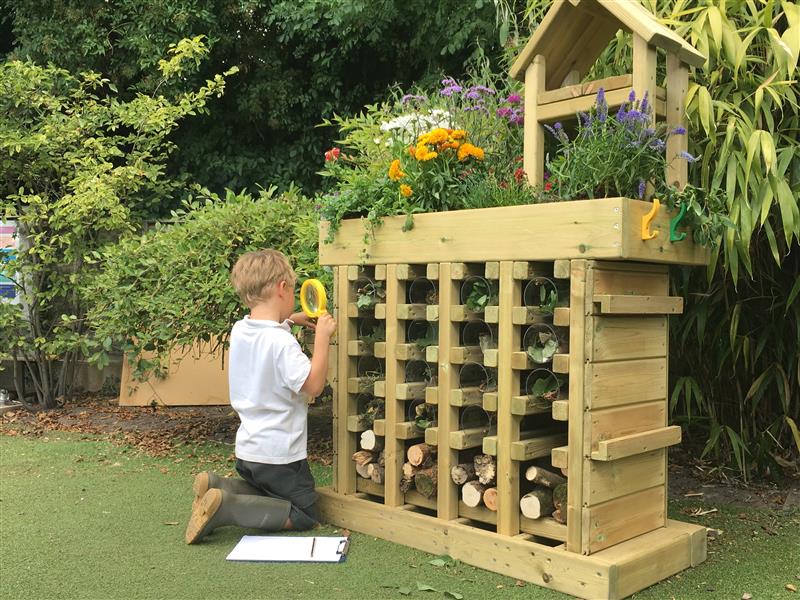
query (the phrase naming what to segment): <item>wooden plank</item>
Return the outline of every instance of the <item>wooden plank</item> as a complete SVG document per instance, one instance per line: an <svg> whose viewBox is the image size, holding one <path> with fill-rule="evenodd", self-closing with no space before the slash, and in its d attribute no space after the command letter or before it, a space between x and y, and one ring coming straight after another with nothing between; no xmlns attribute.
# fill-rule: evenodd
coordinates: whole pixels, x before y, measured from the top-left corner
<svg viewBox="0 0 800 600"><path fill-rule="evenodd" d="M362 315L367 313L359 310L358 306L353 302L348 304L347 303L346 314L347 318L357 318Z"/></svg>
<svg viewBox="0 0 800 600"><path fill-rule="evenodd" d="M410 360L425 360L425 349L420 347L415 343L404 343L395 345L395 355L397 360L409 361Z"/></svg>
<svg viewBox="0 0 800 600"><path fill-rule="evenodd" d="M557 326L569 327L570 316L569 307L555 307L553 314L553 324Z"/></svg>
<svg viewBox="0 0 800 600"><path fill-rule="evenodd" d="M623 89L627 92L631 89L632 81L632 74L625 74L610 77L585 83L581 83L565 86L550 90L540 91L538 95L538 103L541 105L561 100L578 97L583 95L592 94L596 95L601 87L606 92L617 89Z"/></svg>
<svg viewBox="0 0 800 600"><path fill-rule="evenodd" d="M439 320L439 305L427 305L426 308L425 319L432 322L435 322Z"/></svg>
<svg viewBox="0 0 800 600"><path fill-rule="evenodd" d="M415 215L415 227L409 231L401 231L405 216L388 217L367 244L368 264L404 263L417 253L423 261L442 262L451 260L482 261L486 260L486 248L492 248L495 260L551 261L555 259L627 259L647 262L706 265L710 251L687 240L679 244L668 243L669 215L663 210L653 220L652 227L661 232L658 238L645 242L640 239L641 218L652 206L650 202L621 198L613 198L419 214ZM320 263L327 265L350 264L358 262L364 247L364 224L359 220L344 220L332 243L320 243ZM326 238L328 225L321 224L321 240ZM629 239L635 234L639 237L638 241Z"/></svg>
<svg viewBox="0 0 800 600"><path fill-rule="evenodd" d="M439 266L439 302L440 308L439 337L437 349L437 358L442 357L443 361L438 361L438 377L437 394L442 399L437 410L437 427L427 428L425 438L426 443L438 446L440 436L442 441L437 454L438 479L437 502L437 515L439 519L450 520L458 517L458 503L460 490L453 482L450 476L451 467L458 463L458 451L448 446L450 432L457 429L459 421L458 408L451 406L448 401L450 390L454 388L457 382L457 374L447 360L451 348L458 343L458 328L450 320L447 308L458 301L458 290L459 282L452 280L451 263L444 263Z"/></svg>
<svg viewBox="0 0 800 600"><path fill-rule="evenodd" d="M397 264L396 274L397 280L412 280L418 278L427 276L427 265L419 264Z"/></svg>
<svg viewBox="0 0 800 600"><path fill-rule="evenodd" d="M396 398L399 400L408 400L425 399L427 382L408 382L406 383L400 383L396 384Z"/></svg>
<svg viewBox="0 0 800 600"><path fill-rule="evenodd" d="M666 423L667 416L666 414L667 408L665 400L658 401L607 409L591 411L590 419L591 437L591 450L596 451L600 442L633 434L657 429L663 427Z"/></svg>
<svg viewBox="0 0 800 600"><path fill-rule="evenodd" d="M386 319L387 311L387 307L386 303L377 303L374 307L374 315L376 319Z"/></svg>
<svg viewBox="0 0 800 600"><path fill-rule="evenodd" d="M484 366L494 368L498 367L499 361L499 349L488 349L483 352L483 362Z"/></svg>
<svg viewBox="0 0 800 600"><path fill-rule="evenodd" d="M465 305L452 305L450 308L450 321L470 321L483 318L483 313L477 313L468 309Z"/></svg>
<svg viewBox="0 0 800 600"><path fill-rule="evenodd" d="M374 272L376 281L385 281L387 278L387 266L384 264L376 264Z"/></svg>
<svg viewBox="0 0 800 600"><path fill-rule="evenodd" d="M439 363L439 346L427 346L425 350L425 360L430 363Z"/></svg>
<svg viewBox="0 0 800 600"><path fill-rule="evenodd" d="M529 325L535 323L549 322L551 318L549 315L544 315L539 312L537 307L530 307L516 306L511 308L512 319L512 323L516 325Z"/></svg>
<svg viewBox="0 0 800 600"><path fill-rule="evenodd" d="M681 314L683 310L683 298L670 296L641 296L619 295L596 295L592 298L594 303L599 304L599 313L604 314Z"/></svg>
<svg viewBox="0 0 800 600"><path fill-rule="evenodd" d="M664 486L658 486L585 509L589 538L587 551L590 554L648 532L665 525L666 517L664 510Z"/></svg>
<svg viewBox="0 0 800 600"><path fill-rule="evenodd" d="M375 419L373 422L373 430L377 436L384 437L386 430L386 419Z"/></svg>
<svg viewBox="0 0 800 600"><path fill-rule="evenodd" d="M681 440L681 426L667 426L659 429L638 433L598 442L598 449L591 453L592 460L611 461L656 449L678 444Z"/></svg>
<svg viewBox="0 0 800 600"><path fill-rule="evenodd" d="M590 381L588 405L591 410L653 400L665 400L667 396L667 358L662 358L620 361L586 365L590 372Z"/></svg>
<svg viewBox="0 0 800 600"><path fill-rule="evenodd" d="M667 321L666 317L649 316L651 317L592 317L588 319L594 338L590 354L590 360L594 362L662 357L666 356Z"/></svg>
<svg viewBox="0 0 800 600"><path fill-rule="evenodd" d="M536 277L546 277L550 276L551 269L545 263L522 261L515 261L513 264L513 279L524 280L532 279Z"/></svg>
<svg viewBox="0 0 800 600"><path fill-rule="evenodd" d="M401 506L404 500L399 488L399 484L402 474L402 466L406 459L403 438L397 436L398 425L405 420L403 402L396 398L396 382L401 381L399 367L395 352L397 344L405 338L399 326L396 309L398 300L404 296L404 286L400 286L396 274L397 265L387 265L385 314L386 320L386 342L385 377L385 437L384 441L385 461L385 501L387 506ZM376 395L378 391L378 382L375 383ZM376 317L378 313L378 305L376 305Z"/></svg>
<svg viewBox="0 0 800 600"><path fill-rule="evenodd" d="M545 89L546 68L545 58L541 53L531 57L527 65L524 69L525 75L524 111L525 115L523 138L523 168L530 184L535 187L542 186L544 179L544 129L541 123L542 119L538 102L538 94Z"/></svg>
<svg viewBox="0 0 800 600"><path fill-rule="evenodd" d="M369 378L365 377L347 377L346 392L351 394L372 393L373 388L373 384Z"/></svg>
<svg viewBox="0 0 800 600"><path fill-rule="evenodd" d="M475 405L482 405L483 401L483 393L481 389L477 387L470 387L466 388L453 389L450 393L450 405L461 407Z"/></svg>
<svg viewBox="0 0 800 600"><path fill-rule="evenodd" d="M556 433L518 441L511 443L511 459L515 461L525 461L550 456L552 449L561 445L567 442L567 433Z"/></svg>
<svg viewBox="0 0 800 600"><path fill-rule="evenodd" d="M550 517L544 517L537 519L530 519L520 515L520 531L544 538L565 542L567 534L567 526L556 521Z"/></svg>
<svg viewBox="0 0 800 600"><path fill-rule="evenodd" d="M487 261L484 266L484 275L486 279L497 280L500 278L500 263L497 261Z"/></svg>
<svg viewBox="0 0 800 600"><path fill-rule="evenodd" d="M648 99L653 100L656 96L657 57L656 48L648 42L648 39L634 32L633 37L633 59L632 87L636 94L636 99L641 100L647 93ZM650 117L653 122L655 121L655 114L651 113Z"/></svg>
<svg viewBox="0 0 800 600"><path fill-rule="evenodd" d="M465 262L454 262L451 263L450 271L451 279L456 280L462 280L472 276L484 276L484 268L476 264L469 264Z"/></svg>
<svg viewBox="0 0 800 600"><path fill-rule="evenodd" d="M600 295L608 294L617 295L643 295L664 296L669 294L668 273L660 272L614 268L610 268L611 263L605 261L595 263L602 266L595 269L593 295ZM616 267L627 263L612 263Z"/></svg>
<svg viewBox="0 0 800 600"><path fill-rule="evenodd" d="M428 445L437 446L438 444L438 437L439 427L430 427L426 428L424 436L425 441ZM439 470L442 470L441 466ZM448 471L448 477L449 475L449 469Z"/></svg>
<svg viewBox="0 0 800 600"><path fill-rule="evenodd" d="M597 95L593 93L573 98L555 101L544 105L540 105L538 111L538 118L540 122L552 122L564 119L574 118L575 114L582 112L587 112L595 106ZM621 89L607 91L605 95L608 105L612 107L619 106L627 102L630 90ZM650 99L656 98L652 103L654 110L654 114L658 116L664 116L666 111L665 101L657 97L660 95L665 97L665 92L654 89ZM637 97L641 96L637 89Z"/></svg>
<svg viewBox="0 0 800 600"><path fill-rule="evenodd" d="M397 304L396 306L398 319L411 320L426 320L427 316L427 305L423 304Z"/></svg>
<svg viewBox="0 0 800 600"><path fill-rule="evenodd" d="M530 395L519 395L511 397L511 414L519 416L537 414L542 414L551 412L551 403L537 398Z"/></svg>
<svg viewBox="0 0 800 600"><path fill-rule="evenodd" d="M571 319L569 331L570 337L569 372L569 412L574 415L583 415L585 406L584 391L584 366L586 355L586 315L589 308L586 296L587 260L572 260L570 266L570 313ZM569 423L568 438L567 468L569 472L567 518L568 533L566 543L566 549L571 552L582 553L583 527L581 510L584 502L583 495L583 440L584 418L576 417Z"/></svg>
<svg viewBox="0 0 800 600"><path fill-rule="evenodd" d="M358 433L362 432L368 429L367 425L364 422L360 415L349 415L346 420L347 422L347 429L349 432Z"/></svg>
<svg viewBox="0 0 800 600"><path fill-rule="evenodd" d="M483 453L493 456L497 456L497 448L498 436L496 435L484 437L482 443L482 449Z"/></svg>
<svg viewBox="0 0 800 600"><path fill-rule="evenodd" d="M663 486L666 481L666 470L664 460L666 450L661 449L608 462L591 461L589 469L588 486L584 491L587 505L592 506L623 496L657 486Z"/></svg>
<svg viewBox="0 0 800 600"><path fill-rule="evenodd" d="M357 265L348 265L346 268L347 280L353 282L357 281L361 276L366 276L366 272L363 266Z"/></svg>
<svg viewBox="0 0 800 600"><path fill-rule="evenodd" d="M438 282L439 278L439 264L435 263L431 263L426 266L426 276L430 281Z"/></svg>
<svg viewBox="0 0 800 600"><path fill-rule="evenodd" d="M552 419L559 421L568 421L569 412L568 414L569 404L568 400L557 400L552 402Z"/></svg>
<svg viewBox="0 0 800 600"><path fill-rule="evenodd" d="M570 275L570 260L558 259L553 262L553 274L554 278L559 279L569 279Z"/></svg>
<svg viewBox="0 0 800 600"><path fill-rule="evenodd" d="M707 532L705 527L668 520L666 526L624 542L593 555L597 558L603 557L614 562L616 566L616 576L610 589L609 598L627 598L632 594L698 563L694 563L695 557L705 556Z"/></svg>
<svg viewBox="0 0 800 600"><path fill-rule="evenodd" d="M409 440L424 439L425 435L425 431L418 428L412 420L408 422L400 422L395 425L395 436L401 440ZM405 462L405 455L404 458L403 462ZM399 484L399 477L398 479L398 486Z"/></svg>
<svg viewBox="0 0 800 600"><path fill-rule="evenodd" d="M375 496L384 497L384 484L379 484L369 479L358 477L356 481L356 490L359 492Z"/></svg>
<svg viewBox="0 0 800 600"><path fill-rule="evenodd" d="M373 351L372 344L369 344L361 340L349 340L347 343L347 354L352 357L363 356L373 356Z"/></svg>
<svg viewBox="0 0 800 600"><path fill-rule="evenodd" d="M484 310L483 316L483 320L487 323L495 324L499 323L499 306L487 306Z"/></svg>
<svg viewBox="0 0 800 600"><path fill-rule="evenodd" d="M552 372L560 374L569 374L570 354L557 353L553 355L552 368Z"/></svg>
<svg viewBox="0 0 800 600"><path fill-rule="evenodd" d="M687 94L689 77L688 69L675 54L668 52L666 58L666 110L665 121L671 130L682 126L685 130L687 125L684 100ZM682 152L688 151L688 135L670 135L667 140L666 150L667 162L667 169L666 173L667 183L679 189L683 189L688 180L688 164L687 160L673 159Z"/></svg>
<svg viewBox="0 0 800 600"><path fill-rule="evenodd" d="M337 404L334 413L334 426L336 433L336 479L334 484L338 492L344 494L356 492L356 475L351 456L357 450L356 436L348 430L347 418L357 411L355 396L347 392L347 384L352 371L354 360L347 354L348 342L357 338L356 322L352 318L344 317L338 322L337 343L338 379L340 384L337 396ZM349 306L354 296L354 291L348 276L348 267L340 267L337 273L337 307Z"/></svg>
<svg viewBox="0 0 800 600"><path fill-rule="evenodd" d="M373 389L373 394L377 397L386 398L386 380L379 380L374 382Z"/></svg>
<svg viewBox="0 0 800 600"><path fill-rule="evenodd" d="M483 394L483 401L482 405L485 410L491 412L496 412L498 408L498 396L497 392L488 392Z"/></svg>
<svg viewBox="0 0 800 600"><path fill-rule="evenodd" d="M438 387L433 386L425 388L425 404L438 405Z"/></svg>
<svg viewBox="0 0 800 600"><path fill-rule="evenodd" d="M568 458L568 446L562 446L551 449L551 465L556 468L562 469L566 469L569 465Z"/></svg>
<svg viewBox="0 0 800 600"><path fill-rule="evenodd" d="M514 263L510 261L500 261L498 339L505 342L499 345L498 358L498 387L497 438L499 442L497 449L497 467L498 513L497 530L500 535L513 536L519 534L519 509L520 491L519 470L513 462L513 445L520 437L520 418L511 412L512 398L520 393L519 373L515 373L511 368L510 359L514 349L519 347L521 333L519 327L515 327L511 318L511 310L522 294L521 281L514 277Z"/></svg>
<svg viewBox="0 0 800 600"><path fill-rule="evenodd" d="M360 498L335 494L328 488L318 488L320 519L328 523L416 548L437 555L445 554L471 565L491 569L500 574L532 582L545 587L585 598L604 598L609 596L612 565L601 558L583 556L513 536L504 536L467 525L454 520L444 520L400 508L391 508Z"/></svg>
<svg viewBox="0 0 800 600"><path fill-rule="evenodd" d="M463 364L467 362L475 362L482 363L483 355L479 346L471 346L463 347L461 346L451 347L449 355L451 364Z"/></svg>
<svg viewBox="0 0 800 600"><path fill-rule="evenodd" d="M461 430L451 431L449 437L450 447L454 449L461 450L472 448L481 447L483 438L488 435L496 435L496 426L482 427L469 428Z"/></svg>
<svg viewBox="0 0 800 600"><path fill-rule="evenodd" d="M410 490L405 493L405 501L410 504L430 509L435 510L436 506L436 498L427 498L415 490Z"/></svg>

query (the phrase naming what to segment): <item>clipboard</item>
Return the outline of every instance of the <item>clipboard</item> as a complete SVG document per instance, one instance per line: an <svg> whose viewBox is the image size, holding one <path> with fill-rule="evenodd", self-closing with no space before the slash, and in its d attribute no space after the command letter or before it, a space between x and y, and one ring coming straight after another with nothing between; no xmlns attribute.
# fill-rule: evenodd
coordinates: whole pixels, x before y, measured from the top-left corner
<svg viewBox="0 0 800 600"><path fill-rule="evenodd" d="M243 562L314 562L339 563L344 561L348 552L350 539L346 537L308 536L257 536L245 535L227 556L227 560Z"/></svg>

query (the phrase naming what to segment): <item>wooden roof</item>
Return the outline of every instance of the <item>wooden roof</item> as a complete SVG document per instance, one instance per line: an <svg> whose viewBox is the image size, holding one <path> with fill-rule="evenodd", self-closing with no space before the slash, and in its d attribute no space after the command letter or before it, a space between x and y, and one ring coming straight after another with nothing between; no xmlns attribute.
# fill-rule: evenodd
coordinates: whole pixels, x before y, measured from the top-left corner
<svg viewBox="0 0 800 600"><path fill-rule="evenodd" d="M510 71L511 76L519 80L524 80L525 71L535 55L544 55L547 73L546 89L558 87L569 72L575 70L585 74L619 29L636 34L652 45L676 54L683 63L695 66L704 64L706 57L674 32L657 21L655 17L636 0L556 0L514 63Z"/></svg>

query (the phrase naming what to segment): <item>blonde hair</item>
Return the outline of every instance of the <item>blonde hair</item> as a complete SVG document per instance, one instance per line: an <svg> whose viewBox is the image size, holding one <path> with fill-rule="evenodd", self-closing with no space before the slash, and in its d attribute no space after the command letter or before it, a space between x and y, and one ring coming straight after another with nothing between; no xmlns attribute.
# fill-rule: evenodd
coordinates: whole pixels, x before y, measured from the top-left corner
<svg viewBox="0 0 800 600"><path fill-rule="evenodd" d="M251 308L258 302L268 300L272 294L273 288L283 280L293 286L296 278L294 271L286 256L279 251L271 249L249 252L240 256L233 268L231 274L231 283L244 304Z"/></svg>

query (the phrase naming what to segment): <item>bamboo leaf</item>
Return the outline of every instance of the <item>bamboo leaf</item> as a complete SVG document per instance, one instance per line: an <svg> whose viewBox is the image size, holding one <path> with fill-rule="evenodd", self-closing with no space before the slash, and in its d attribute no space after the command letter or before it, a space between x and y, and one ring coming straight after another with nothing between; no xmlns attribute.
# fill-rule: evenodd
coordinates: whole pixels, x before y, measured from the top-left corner
<svg viewBox="0 0 800 600"><path fill-rule="evenodd" d="M800 231L798 209L797 200L793 195L788 183L783 179L777 181L777 193L781 214L785 238L788 246L791 246L792 237L800 237Z"/></svg>
<svg viewBox="0 0 800 600"><path fill-rule="evenodd" d="M784 314L787 314L790 308L800 292L800 275L798 275L792 288L787 298L786 306Z"/></svg>
<svg viewBox="0 0 800 600"><path fill-rule="evenodd" d="M717 6L711 5L707 10L708 23L710 27L713 40L718 50L722 48L722 16Z"/></svg>
<svg viewBox="0 0 800 600"><path fill-rule="evenodd" d="M774 171L776 159L775 147L773 137L766 131L761 131L760 137L761 151L767 171L770 172Z"/></svg>
<svg viewBox="0 0 800 600"><path fill-rule="evenodd" d="M779 252L777 246L776 238L772 227L769 221L764 222L764 228L766 233L771 252L776 264L780 266L781 260Z"/></svg>
<svg viewBox="0 0 800 600"><path fill-rule="evenodd" d="M798 452L800 452L800 432L797 425L791 417L785 415L785 419L792 433Z"/></svg>
<svg viewBox="0 0 800 600"><path fill-rule="evenodd" d="M761 373L752 383L745 397L744 401L746 402L752 398L753 399L757 400L762 397L764 390L761 389L762 385L765 381L772 371L773 367L771 365Z"/></svg>

